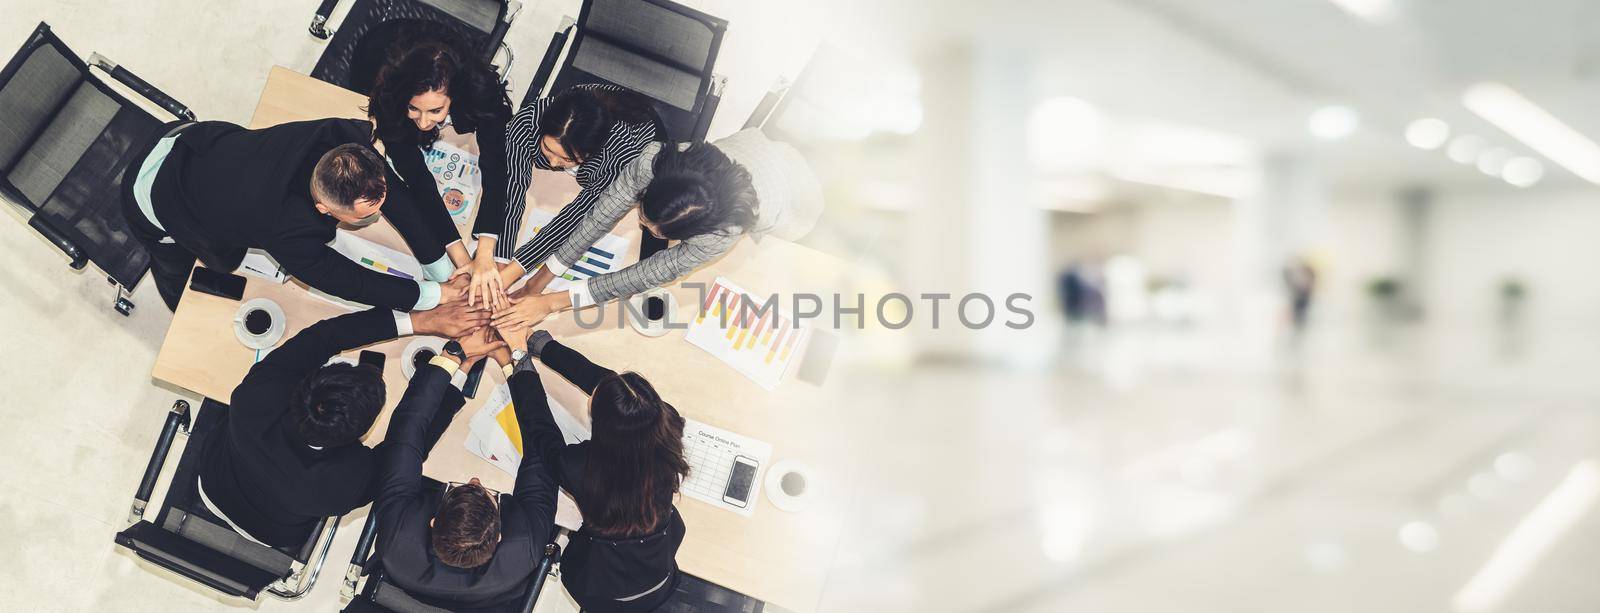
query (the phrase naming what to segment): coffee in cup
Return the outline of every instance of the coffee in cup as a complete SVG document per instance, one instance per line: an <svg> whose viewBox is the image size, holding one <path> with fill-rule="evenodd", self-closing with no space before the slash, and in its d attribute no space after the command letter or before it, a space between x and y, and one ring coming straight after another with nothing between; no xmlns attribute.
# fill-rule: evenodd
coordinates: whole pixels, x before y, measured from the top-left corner
<svg viewBox="0 0 1600 613"><path fill-rule="evenodd" d="M780 480L780 489L786 494L793 497L801 496L805 492L807 485L806 479L804 475L798 472L791 472L782 476Z"/></svg>
<svg viewBox="0 0 1600 613"><path fill-rule="evenodd" d="M413 357L413 365L418 371L428 364L431 359L437 355L433 350L424 348L416 352Z"/></svg>
<svg viewBox="0 0 1600 613"><path fill-rule="evenodd" d="M248 312L244 319L244 324L246 331L252 335L259 336L266 334L270 329L273 323L271 314L264 309L256 308Z"/></svg>

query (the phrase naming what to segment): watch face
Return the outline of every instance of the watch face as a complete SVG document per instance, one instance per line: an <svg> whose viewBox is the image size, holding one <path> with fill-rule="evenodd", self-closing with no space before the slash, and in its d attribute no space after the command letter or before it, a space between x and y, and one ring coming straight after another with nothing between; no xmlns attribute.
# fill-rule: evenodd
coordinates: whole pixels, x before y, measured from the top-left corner
<svg viewBox="0 0 1600 613"><path fill-rule="evenodd" d="M446 343L442 348L444 352L460 359L466 357L463 349L459 342L453 340Z"/></svg>

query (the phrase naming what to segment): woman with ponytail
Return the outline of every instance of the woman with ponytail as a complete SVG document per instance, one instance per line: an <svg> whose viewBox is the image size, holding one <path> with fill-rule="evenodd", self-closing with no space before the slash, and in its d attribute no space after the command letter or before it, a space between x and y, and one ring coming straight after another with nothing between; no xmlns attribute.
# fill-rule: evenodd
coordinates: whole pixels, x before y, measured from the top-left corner
<svg viewBox="0 0 1600 613"><path fill-rule="evenodd" d="M786 143L770 140L759 129L747 129L714 142L669 146L651 143L596 203L592 211L521 290L510 296L510 306L494 312L494 326L515 330L536 325L553 312L601 304L673 282L727 252L746 234L757 240L768 235L795 241L811 230L824 207L820 184L799 151ZM570 283L566 290L544 294L543 290L556 277L578 262L586 251L637 206L643 239L638 263Z"/></svg>
<svg viewBox="0 0 1600 613"><path fill-rule="evenodd" d="M537 416L532 432L545 431L545 435L524 438L540 447L525 452L538 453L560 487L573 497L584 519L581 529L572 534L561 560L563 584L584 611L602 612L654 611L672 595L680 577L674 558L687 528L672 503L689 469L681 444L685 420L636 372L617 373L593 363L541 330L527 338L527 356L516 368L531 369L535 358L590 395L591 439L566 446L552 415L547 411Z"/></svg>

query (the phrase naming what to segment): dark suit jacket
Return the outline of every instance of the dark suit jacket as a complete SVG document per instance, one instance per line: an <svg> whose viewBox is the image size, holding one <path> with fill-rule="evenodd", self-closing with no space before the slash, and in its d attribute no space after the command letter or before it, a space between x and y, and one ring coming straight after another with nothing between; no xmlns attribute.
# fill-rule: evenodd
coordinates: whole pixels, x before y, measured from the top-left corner
<svg viewBox="0 0 1600 613"><path fill-rule="evenodd" d="M176 242L196 254L207 267L224 271L236 269L248 248L262 248L271 254L289 273L312 286L339 297L396 310L410 310L417 304L419 284L361 267L326 245L334 238L337 221L316 211L309 191L312 169L323 154L342 143L370 143L370 123L356 119L328 119L288 123L253 131L225 122L199 122L183 129L151 188L155 215Z"/></svg>
<svg viewBox="0 0 1600 613"><path fill-rule="evenodd" d="M675 555L686 534L686 525L673 507L670 513L654 530L642 534L598 535L587 524L571 535L561 559L562 581L568 592L584 610L600 613L655 610L671 596L679 578ZM579 486L584 478L590 447L589 440L566 446L551 413L545 409L529 424L518 414L520 423L539 432L539 436L524 435L525 448L530 454L538 453L557 479L558 485L582 503L587 493ZM613 373L558 342L550 341L541 352L541 362L587 393L592 394L600 381ZM665 488L655 493L659 505L671 508L676 489Z"/></svg>
<svg viewBox="0 0 1600 613"><path fill-rule="evenodd" d="M377 515L377 555L389 580L423 602L479 607L511 601L520 593L536 567L553 530L556 501L556 486L537 453L526 453L522 459L511 496L501 498L501 540L491 561L476 569L460 569L443 564L432 553L429 524L437 509L437 497L424 494L421 481L422 466L431 448L464 401L443 369L431 365L420 368L392 416L380 460L379 488L374 510ZM533 412L548 411L546 398L534 372L517 372L512 378L513 399L526 449L531 437L544 435L527 427Z"/></svg>
<svg viewBox="0 0 1600 613"><path fill-rule="evenodd" d="M207 495L223 514L251 535L273 546L300 545L316 522L325 517L343 514L368 503L372 499L376 464L374 452L359 442L335 448L312 449L295 432L289 413L290 396L305 377L343 351L396 337L396 328L391 310L374 309L323 320L301 331L254 366L233 393L228 410L206 444L206 462L199 473Z"/></svg>
<svg viewBox="0 0 1600 613"><path fill-rule="evenodd" d="M452 117L456 131L462 135L476 131L476 140L479 150L479 168L482 174L482 189L472 233L500 234L502 230L507 190L506 124L509 120L509 109L507 116L469 129L466 119ZM421 149L414 143L386 143L386 152L407 189L427 216L430 228L443 245L460 239L443 201L433 174L428 168Z"/></svg>

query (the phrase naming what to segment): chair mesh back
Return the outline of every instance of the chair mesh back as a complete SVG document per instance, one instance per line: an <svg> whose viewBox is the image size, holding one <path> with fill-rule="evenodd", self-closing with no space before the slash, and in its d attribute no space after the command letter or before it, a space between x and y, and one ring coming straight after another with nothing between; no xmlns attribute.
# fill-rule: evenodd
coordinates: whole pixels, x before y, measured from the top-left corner
<svg viewBox="0 0 1600 613"><path fill-rule="evenodd" d="M674 11L667 7L638 0L593 0L591 11L584 25L587 35L617 41L624 41L630 46L674 65L678 69L701 73L704 69L706 60L711 53L715 34L707 24L689 15Z"/></svg>
<svg viewBox="0 0 1600 613"><path fill-rule="evenodd" d="M433 7L456 18L466 25L486 34L493 31L504 7L504 3L497 0L418 0L422 3Z"/></svg>
<svg viewBox="0 0 1600 613"><path fill-rule="evenodd" d="M701 76L630 52L601 38L592 37L584 40L572 62L574 68L599 77L611 83L640 93L685 111L692 111L697 103L704 81Z"/></svg>
<svg viewBox="0 0 1600 613"><path fill-rule="evenodd" d="M479 50L485 59L490 59L501 41L494 34L506 8L503 0L357 0L348 13L311 72L312 77L364 94L369 92L388 45L394 38L396 21L425 21L439 23L451 28L473 48ZM377 32L374 39L366 38L372 32Z"/></svg>
<svg viewBox="0 0 1600 613"><path fill-rule="evenodd" d="M55 111L83 80L81 72L52 46L44 45L35 48L10 80L0 86L0 131L0 168L10 168L17 158L46 126Z"/></svg>
<svg viewBox="0 0 1600 613"><path fill-rule="evenodd" d="M30 147L21 153L6 177L33 203L43 203L62 181L120 108L116 101L103 94L92 85L81 83Z"/></svg>

